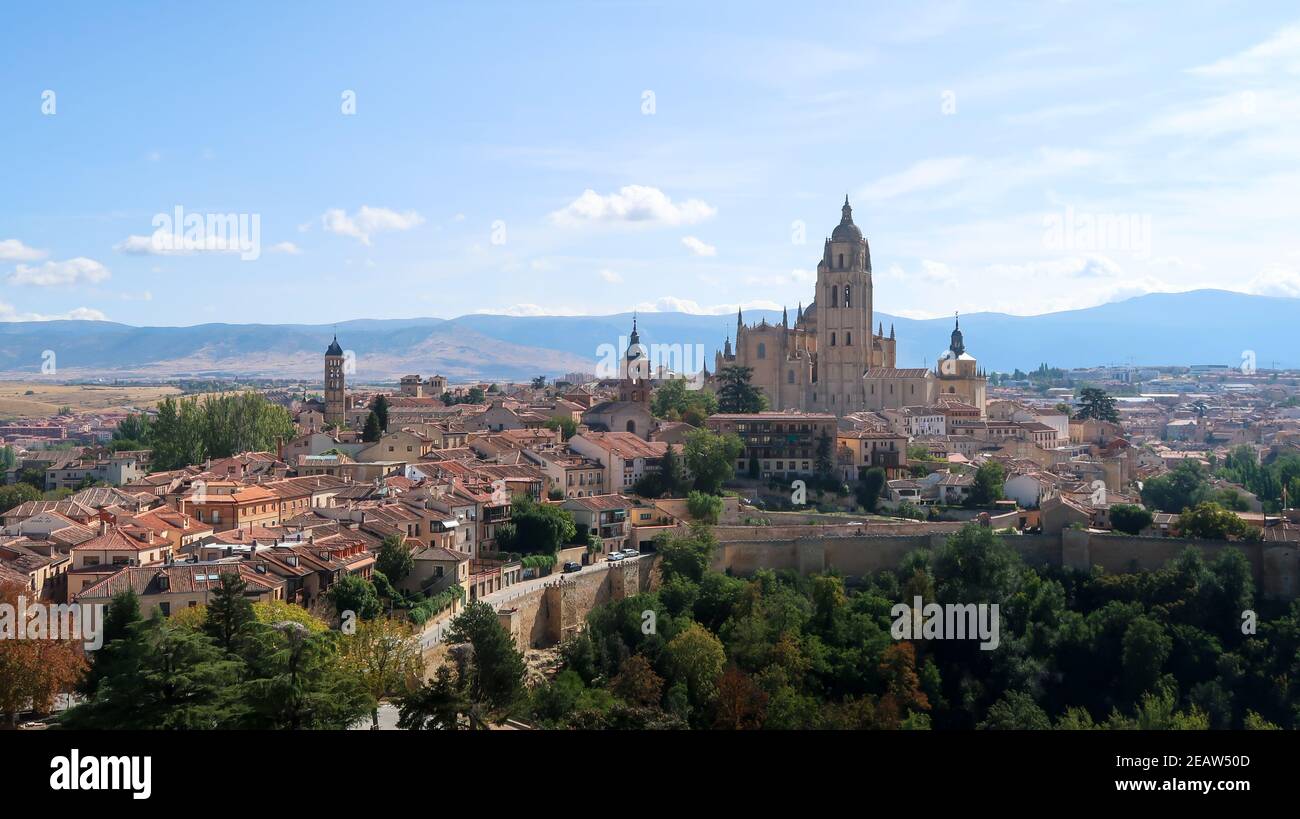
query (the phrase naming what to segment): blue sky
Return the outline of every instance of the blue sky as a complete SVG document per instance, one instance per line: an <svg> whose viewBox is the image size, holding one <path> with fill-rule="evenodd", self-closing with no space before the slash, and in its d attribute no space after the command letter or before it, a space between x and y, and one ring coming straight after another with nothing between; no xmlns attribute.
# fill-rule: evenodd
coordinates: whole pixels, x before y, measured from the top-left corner
<svg viewBox="0 0 1300 819"><path fill-rule="evenodd" d="M1029 314L1087 306L1146 292L1212 287L1300 297L1300 12L1293 3L652 3L231 3L204 8L190 4L36 4L6 12L0 33L0 320L95 316L137 325L186 325L213 321L328 323L355 318L450 317L475 312L601 314L636 309L723 313L809 301L821 240L834 227L846 192L873 249L877 310L918 318L984 310ZM186 212L248 214L260 220L260 255L253 261L219 250L172 253L150 241L156 215ZM1124 232L1078 232L1089 222L1123 226ZM346 92L355 94L355 114L343 113Z"/></svg>

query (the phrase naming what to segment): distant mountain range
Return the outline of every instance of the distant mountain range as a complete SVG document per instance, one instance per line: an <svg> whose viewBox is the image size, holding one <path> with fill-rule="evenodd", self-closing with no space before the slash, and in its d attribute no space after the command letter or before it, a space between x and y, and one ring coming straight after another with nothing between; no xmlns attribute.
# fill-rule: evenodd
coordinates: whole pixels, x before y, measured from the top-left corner
<svg viewBox="0 0 1300 819"><path fill-rule="evenodd" d="M1257 367L1300 367L1300 299L1266 297L1214 290L1151 294L1091 308L1033 316L975 313L960 316L967 349L987 370L1029 370L1045 362L1053 366L1240 364L1246 351L1254 351ZM136 378L246 376L319 379L324 351L336 328L332 325L205 324L186 327L135 327L110 321L0 322L0 377L25 378L40 373L45 350L54 351L58 378ZM515 316L472 314L448 320L433 318L346 321L336 326L341 346L356 353L356 383L383 383L408 373L442 374L454 381L477 379L524 379L540 374L555 376L574 371L594 373L598 359L625 342L633 321L630 312L604 316ZM735 331L736 316L643 312L638 322L642 344L703 345L705 365L712 371L715 353ZM952 318L917 320L877 313L877 320L896 329L899 366L930 366L949 343ZM745 311L745 322L780 322L779 311ZM698 359L690 346L689 364Z"/></svg>

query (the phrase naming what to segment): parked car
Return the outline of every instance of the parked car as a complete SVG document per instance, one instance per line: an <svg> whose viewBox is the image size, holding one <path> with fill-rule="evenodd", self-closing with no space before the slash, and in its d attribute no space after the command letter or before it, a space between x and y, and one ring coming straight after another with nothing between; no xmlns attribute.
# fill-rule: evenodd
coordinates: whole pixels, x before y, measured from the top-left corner
<svg viewBox="0 0 1300 819"><path fill-rule="evenodd" d="M624 554L620 551L619 551L609 553L606 557L606 560L612 562L620 561L624 559Z"/></svg>
<svg viewBox="0 0 1300 819"><path fill-rule="evenodd" d="M638 550L632 549L626 549L621 552L626 557L636 557L640 554Z"/></svg>
<svg viewBox="0 0 1300 819"><path fill-rule="evenodd" d="M581 564L572 561L564 562L563 569L563 573L569 573L581 571Z"/></svg>

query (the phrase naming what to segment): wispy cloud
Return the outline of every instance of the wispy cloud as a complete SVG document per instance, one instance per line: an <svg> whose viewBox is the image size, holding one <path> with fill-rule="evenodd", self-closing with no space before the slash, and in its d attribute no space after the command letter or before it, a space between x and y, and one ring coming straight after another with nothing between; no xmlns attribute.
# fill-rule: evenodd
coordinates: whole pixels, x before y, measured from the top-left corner
<svg viewBox="0 0 1300 819"><path fill-rule="evenodd" d="M78 257L64 261L50 261L38 266L19 264L6 280L11 284L38 286L61 286L99 283L110 278L110 271L99 262L85 257Z"/></svg>
<svg viewBox="0 0 1300 819"><path fill-rule="evenodd" d="M698 256L711 257L716 256L716 247L708 244L693 236L687 236L682 239L682 244Z"/></svg>
<svg viewBox="0 0 1300 819"><path fill-rule="evenodd" d="M597 224L620 225L675 226L693 224L709 219L716 214L716 208L701 200L693 199L676 202L658 188L639 185L628 185L613 193L602 195L589 188L567 206L550 214L551 222L563 228Z"/></svg>
<svg viewBox="0 0 1300 819"><path fill-rule="evenodd" d="M45 251L32 248L16 239L0 240L0 261L33 261L41 259L48 255Z"/></svg>
<svg viewBox="0 0 1300 819"><path fill-rule="evenodd" d="M424 217L414 210L400 212L384 207L373 207L364 205L353 214L348 214L342 209L329 209L321 217L323 229L329 232L354 238L369 246L373 235L380 233L412 230L424 222Z"/></svg>

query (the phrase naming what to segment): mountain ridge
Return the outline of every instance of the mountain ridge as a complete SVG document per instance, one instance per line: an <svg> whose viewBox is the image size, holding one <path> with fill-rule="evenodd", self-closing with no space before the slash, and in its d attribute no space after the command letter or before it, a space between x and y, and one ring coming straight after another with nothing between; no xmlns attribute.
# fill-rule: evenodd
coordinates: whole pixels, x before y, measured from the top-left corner
<svg viewBox="0 0 1300 819"><path fill-rule="evenodd" d="M357 319L324 325L211 323L187 326L135 326L109 321L66 320L0 323L0 376L19 379L40 372L47 351L54 351L58 377L148 378L235 376L310 378L319 377L324 349L337 331L342 346L356 354L356 381L384 382L411 372L444 374L453 380L518 379L576 371L595 372L597 361L625 345L633 314L626 312L599 316L515 316L477 312L453 318ZM961 324L968 350L989 370L1030 369L1043 362L1054 366L1238 364L1252 352L1259 367L1300 367L1295 325L1300 315L1300 299L1250 295L1220 290L1196 290L1177 293L1153 293L1092 307L1028 316L991 312L962 314ZM712 371L715 353L735 331L736 316L657 312L638 315L643 344L683 345L690 364L701 360ZM879 311L876 320L896 329L899 366L928 366L947 347L953 319L910 319ZM780 322L780 310L746 310L745 322Z"/></svg>

